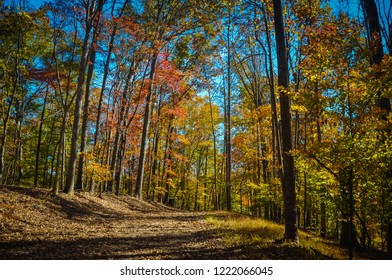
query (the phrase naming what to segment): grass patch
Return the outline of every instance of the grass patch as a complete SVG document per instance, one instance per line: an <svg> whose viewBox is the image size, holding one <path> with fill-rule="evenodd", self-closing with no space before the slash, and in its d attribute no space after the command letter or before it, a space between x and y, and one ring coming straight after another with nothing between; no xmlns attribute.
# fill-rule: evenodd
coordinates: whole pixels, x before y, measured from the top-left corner
<svg viewBox="0 0 392 280"><path fill-rule="evenodd" d="M223 230L225 240L231 245L237 245L238 242L245 243L247 244L256 242L259 243L270 243L283 238L283 226L278 224L263 220L245 216L240 216L233 214L225 213L220 214L222 215L209 215L205 218L216 227Z"/></svg>
<svg viewBox="0 0 392 280"><path fill-rule="evenodd" d="M317 236L303 231L299 231L299 244L287 243L283 242L284 232L284 226L270 221L232 213L222 212L206 215L206 220L220 230L222 238L229 246L238 247L240 246L247 251L249 255L256 259L347 259L348 254L346 250L338 246L336 242L323 239Z"/></svg>

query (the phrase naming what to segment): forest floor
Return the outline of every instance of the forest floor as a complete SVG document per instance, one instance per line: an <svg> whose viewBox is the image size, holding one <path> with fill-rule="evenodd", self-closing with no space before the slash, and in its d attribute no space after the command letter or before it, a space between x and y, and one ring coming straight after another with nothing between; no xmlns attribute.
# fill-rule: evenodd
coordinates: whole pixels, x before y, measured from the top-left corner
<svg viewBox="0 0 392 280"><path fill-rule="evenodd" d="M276 241L282 231L278 226L262 224L261 230L249 225L253 220L249 218L243 218L239 215L221 212L214 213L190 212L170 208L158 203L141 201L128 196L105 195L101 199L97 195L86 193L76 193L72 196L61 194L54 196L47 190L5 186L0 186L0 259L174 259L327 259L344 258L345 252L333 243L326 243L310 235L301 236L303 240L313 240L315 242L297 245L283 244ZM270 239L261 238L256 231ZM324 247L330 248L326 255ZM237 225L230 222L240 221Z"/></svg>

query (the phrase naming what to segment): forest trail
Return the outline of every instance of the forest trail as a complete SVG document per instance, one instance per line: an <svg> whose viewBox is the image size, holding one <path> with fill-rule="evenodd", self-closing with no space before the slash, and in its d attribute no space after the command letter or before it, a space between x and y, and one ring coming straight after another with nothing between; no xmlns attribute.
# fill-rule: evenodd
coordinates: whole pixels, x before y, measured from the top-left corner
<svg viewBox="0 0 392 280"><path fill-rule="evenodd" d="M251 257L238 246L227 247L211 224L204 219L204 214L200 212L189 212L176 210L154 202L144 202L127 196L117 197L110 195L105 195L103 199L87 193L77 193L71 197L61 194L55 197L45 190L0 186L0 259L7 259L222 259L241 258L246 259Z"/></svg>
<svg viewBox="0 0 392 280"><path fill-rule="evenodd" d="M71 196L62 193L56 196L52 195L49 190L6 186L0 186L0 259L80 259L84 260L103 259L195 259L216 259L345 259L348 253L335 242L322 239L310 233L300 232L301 245L285 244L278 241L283 237L283 225L239 214L224 212L192 212L175 209L155 202L141 201L126 195L118 197L105 193L101 199L97 194L77 193ZM368 259L368 255L359 254L355 258ZM375 254L374 258L386 258Z"/></svg>

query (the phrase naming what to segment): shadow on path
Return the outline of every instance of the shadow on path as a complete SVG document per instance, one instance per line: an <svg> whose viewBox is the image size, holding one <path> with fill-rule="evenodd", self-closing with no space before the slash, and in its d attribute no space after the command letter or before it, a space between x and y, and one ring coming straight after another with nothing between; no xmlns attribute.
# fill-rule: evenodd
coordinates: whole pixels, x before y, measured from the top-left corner
<svg viewBox="0 0 392 280"><path fill-rule="evenodd" d="M216 237L216 232L212 230L208 230L187 234L178 235L176 234L165 234L157 236L135 237L116 237L79 239L72 241L47 241L43 240L0 242L0 258L3 259L102 259L230 259L238 257L237 253L243 248L237 247L224 248L217 246L208 248L208 246L203 247L199 245L211 243Z"/></svg>

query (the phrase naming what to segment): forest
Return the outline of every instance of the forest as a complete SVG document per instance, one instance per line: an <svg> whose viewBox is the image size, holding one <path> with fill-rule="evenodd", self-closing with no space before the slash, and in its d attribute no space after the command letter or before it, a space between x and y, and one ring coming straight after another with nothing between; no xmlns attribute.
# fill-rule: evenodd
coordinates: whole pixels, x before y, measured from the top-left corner
<svg viewBox="0 0 392 280"><path fill-rule="evenodd" d="M392 6L389 0L213 0L49 0L0 0L0 185L46 190L54 195L88 193L101 197L108 194L120 197L127 196L187 211L230 211L284 224L284 240L297 243L299 229L311 232L327 240L334 240L347 249L351 260L357 247L366 250L375 249L392 254L392 119L390 99L392 95Z"/></svg>

